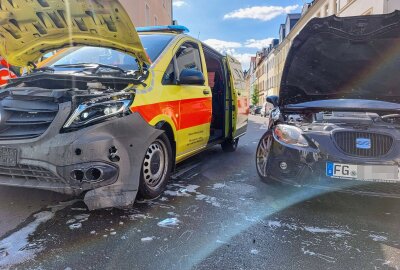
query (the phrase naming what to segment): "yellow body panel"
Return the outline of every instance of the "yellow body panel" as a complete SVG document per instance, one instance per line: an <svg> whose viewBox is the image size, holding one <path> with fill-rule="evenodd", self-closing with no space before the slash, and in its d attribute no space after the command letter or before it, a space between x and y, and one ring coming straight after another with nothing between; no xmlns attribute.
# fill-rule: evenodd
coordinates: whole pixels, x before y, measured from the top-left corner
<svg viewBox="0 0 400 270"><path fill-rule="evenodd" d="M143 63L151 63L148 58L133 24L129 16L118 0L103 0L99 2L88 0L54 0L46 2L46 6L37 1L1 1L2 8L0 12L0 55L6 59L13 66L26 66L36 61L47 52L63 48L75 46L95 46L111 48L133 55Z"/></svg>
<svg viewBox="0 0 400 270"><path fill-rule="evenodd" d="M152 126L156 126L160 123L164 123L170 126L173 133L176 146L176 162L178 163L200 152L206 148L210 138L210 132L212 108L212 92L208 81L207 68L201 43L195 39L185 35L176 35L159 57L148 69L148 76L143 85L133 85L136 93L134 101L131 107L131 111L140 113L143 118ZM164 74L181 45L186 42L196 43L199 48L201 56L202 71L205 76L205 81L204 85L164 85L163 80ZM233 111L233 115L225 115L227 123L230 118L234 119L233 125L236 127L236 115L237 111ZM60 57L65 51L60 51L49 59ZM49 60L38 64L39 67L45 65ZM152 34L154 33L141 33L141 35ZM225 133L226 137L233 135ZM233 99L236 104L236 95ZM233 91L238 90L233 87Z"/></svg>
<svg viewBox="0 0 400 270"><path fill-rule="evenodd" d="M208 85L208 79L205 75L205 86L181 85L163 85L162 81L164 74L180 46L184 43L188 41L198 44L201 55L203 51L200 43L194 39L183 35L175 38L164 51L157 61L150 67L148 78L145 85L137 87L135 100L132 105L132 111L139 111L146 120L152 125L165 121L173 128L176 145L176 160L179 162L188 157L200 151L206 147L210 136L211 112L209 122L196 125L196 108L204 106L206 102L211 109L211 100L212 96L210 87ZM147 116L148 110L159 110L161 114ZM207 74L206 64L202 56L203 74ZM193 121L193 127L186 122ZM143 107L143 111L138 110ZM206 90L208 94L203 93Z"/></svg>

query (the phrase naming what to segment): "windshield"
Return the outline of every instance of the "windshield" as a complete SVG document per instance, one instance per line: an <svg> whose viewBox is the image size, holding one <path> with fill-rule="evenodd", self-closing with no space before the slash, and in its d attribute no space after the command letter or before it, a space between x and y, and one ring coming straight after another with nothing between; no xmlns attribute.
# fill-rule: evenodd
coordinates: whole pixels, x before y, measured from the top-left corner
<svg viewBox="0 0 400 270"><path fill-rule="evenodd" d="M82 47L73 47L61 52L60 54L56 54L53 59L50 59L46 65L59 70L66 67L60 68L59 66L71 65L83 63L91 64L95 63L114 66L118 67L125 70L137 70L137 63L135 57L119 51L107 48L86 46ZM159 56L172 39L174 35L141 35L140 38L143 45L151 61L154 62Z"/></svg>

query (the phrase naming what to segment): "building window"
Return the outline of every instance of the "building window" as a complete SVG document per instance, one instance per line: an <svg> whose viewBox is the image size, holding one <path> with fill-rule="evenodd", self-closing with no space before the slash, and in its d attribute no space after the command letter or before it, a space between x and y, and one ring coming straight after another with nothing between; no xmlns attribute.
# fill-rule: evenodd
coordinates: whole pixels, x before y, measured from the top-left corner
<svg viewBox="0 0 400 270"><path fill-rule="evenodd" d="M151 25L150 24L150 8L146 3L145 8L145 21L147 26Z"/></svg>

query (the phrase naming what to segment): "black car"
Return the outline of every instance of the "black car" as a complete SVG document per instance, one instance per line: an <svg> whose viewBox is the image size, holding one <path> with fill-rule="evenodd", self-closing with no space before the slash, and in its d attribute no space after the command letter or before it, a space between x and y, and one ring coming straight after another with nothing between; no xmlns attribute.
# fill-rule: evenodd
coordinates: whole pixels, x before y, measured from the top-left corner
<svg viewBox="0 0 400 270"><path fill-rule="evenodd" d="M278 181L300 186L313 186L323 188L360 192L372 195L400 197L400 177L399 172L400 150L400 11L392 14L341 18L334 17L312 19L294 40L286 61L281 82L280 95L267 98L275 107L271 113L268 130L261 139L257 148L256 161L258 174L264 182Z"/></svg>
<svg viewBox="0 0 400 270"><path fill-rule="evenodd" d="M255 115L257 115L261 113L261 111L262 107L260 106L255 106L250 109L250 114Z"/></svg>

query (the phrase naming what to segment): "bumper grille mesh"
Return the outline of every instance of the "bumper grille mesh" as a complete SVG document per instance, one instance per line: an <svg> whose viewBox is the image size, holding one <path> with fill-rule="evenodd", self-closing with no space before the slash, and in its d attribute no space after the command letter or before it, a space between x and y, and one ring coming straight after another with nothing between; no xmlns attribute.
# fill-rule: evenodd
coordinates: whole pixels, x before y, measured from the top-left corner
<svg viewBox="0 0 400 270"><path fill-rule="evenodd" d="M359 157L380 157L385 155L389 152L392 147L393 143L393 137L386 135L367 132L361 132L345 131L343 132L338 132L334 134L334 138L339 148L344 152L349 155ZM370 149L363 149L357 148L357 144L356 140L360 138L369 139L371 143Z"/></svg>
<svg viewBox="0 0 400 270"><path fill-rule="evenodd" d="M35 180L40 182L57 183L65 182L50 171L41 167L25 165L17 165L16 167L12 167L0 166L0 177L2 176L6 177L10 177L14 179L25 180L29 181L30 180Z"/></svg>
<svg viewBox="0 0 400 270"><path fill-rule="evenodd" d="M0 103L0 108L2 119L0 126L0 140L12 140L36 138L44 133L50 125L58 112L58 104L51 101L31 101L14 99L11 97L5 97Z"/></svg>

